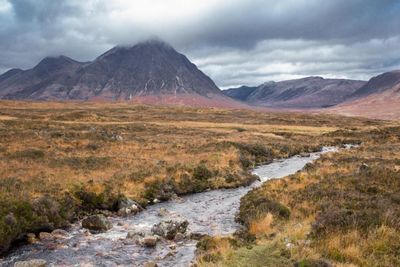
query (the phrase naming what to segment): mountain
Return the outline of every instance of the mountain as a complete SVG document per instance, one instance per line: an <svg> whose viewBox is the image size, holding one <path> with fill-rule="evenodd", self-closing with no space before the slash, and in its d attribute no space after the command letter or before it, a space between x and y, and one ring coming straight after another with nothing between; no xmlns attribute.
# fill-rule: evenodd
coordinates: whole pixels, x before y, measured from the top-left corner
<svg viewBox="0 0 400 267"><path fill-rule="evenodd" d="M74 85L74 73L84 64L63 56L58 57L48 57L44 59L32 69L24 71L19 71L4 80L0 80L0 98L11 99L62 99L66 94L66 87Z"/></svg>
<svg viewBox="0 0 400 267"><path fill-rule="evenodd" d="M12 69L8 71L1 75L0 76L0 82L1 82L23 71L20 69Z"/></svg>
<svg viewBox="0 0 400 267"><path fill-rule="evenodd" d="M384 92L384 91L389 90L396 86L396 85L400 83L400 70L395 71L387 72L372 78L365 85L354 92L350 97L352 99L356 99L364 97L372 94Z"/></svg>
<svg viewBox="0 0 400 267"><path fill-rule="evenodd" d="M127 100L144 103L183 104L207 106L215 106L220 102L222 106L241 107L245 106L225 96L210 78L201 71L183 55L179 53L169 45L159 40L151 40L128 47L116 46L91 62L82 63L63 56L46 58L32 69L20 72L0 80L0 98L11 99L22 99L45 100L53 99L62 100Z"/></svg>
<svg viewBox="0 0 400 267"><path fill-rule="evenodd" d="M237 100L243 101L251 105L261 106L275 108L291 108L296 109L319 108L323 108L335 105L341 103L361 87L367 82L362 81L339 79L326 79L319 77L307 77L307 78L292 80L277 82L268 82L256 87L242 87L235 89L226 90L225 94L232 97Z"/></svg>
<svg viewBox="0 0 400 267"><path fill-rule="evenodd" d="M400 117L400 71L391 71L372 78L369 82L354 93L352 95L350 100L335 107L329 110L343 115L354 116L360 116L378 119L394 119L398 120Z"/></svg>
<svg viewBox="0 0 400 267"><path fill-rule="evenodd" d="M243 101L247 101L246 100L249 96L251 94L257 89L257 87L241 86L241 87L224 90L224 94L225 94L228 96L237 100Z"/></svg>

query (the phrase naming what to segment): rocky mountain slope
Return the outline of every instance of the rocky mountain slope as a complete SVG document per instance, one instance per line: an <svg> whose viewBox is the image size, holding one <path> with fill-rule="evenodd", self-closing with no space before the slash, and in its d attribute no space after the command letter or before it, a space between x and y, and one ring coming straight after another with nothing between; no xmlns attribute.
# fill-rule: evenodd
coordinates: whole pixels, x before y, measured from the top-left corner
<svg viewBox="0 0 400 267"><path fill-rule="evenodd" d="M32 69L24 71L18 70L10 71L0 76L0 98L6 99L55 100L127 100L146 103L183 104L206 106L240 107L245 106L225 96L210 78L203 73L183 55L179 53L169 45L161 41L151 40L128 47L116 47L108 51L91 62L82 63L63 56L46 58Z"/></svg>
<svg viewBox="0 0 400 267"><path fill-rule="evenodd" d="M251 105L261 106L275 108L296 109L319 108L323 108L335 105L343 102L351 95L364 85L364 81L337 79L326 79L319 77L307 77L307 78L277 82L268 82L256 87L241 87L224 91L224 93L233 98L247 103Z"/></svg>

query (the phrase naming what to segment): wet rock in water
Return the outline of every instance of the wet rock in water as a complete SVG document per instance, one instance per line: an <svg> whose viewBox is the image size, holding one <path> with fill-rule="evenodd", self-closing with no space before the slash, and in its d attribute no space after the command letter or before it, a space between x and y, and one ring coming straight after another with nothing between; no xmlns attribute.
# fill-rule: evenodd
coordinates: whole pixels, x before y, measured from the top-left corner
<svg viewBox="0 0 400 267"><path fill-rule="evenodd" d="M45 241L52 240L53 238L52 234L51 234L47 232L40 232L39 234L39 238L41 241Z"/></svg>
<svg viewBox="0 0 400 267"><path fill-rule="evenodd" d="M120 216L125 217L131 214L132 214L132 210L128 208L122 208L118 210L117 215Z"/></svg>
<svg viewBox="0 0 400 267"><path fill-rule="evenodd" d="M171 200L178 203L183 203L184 201L184 199L180 197L175 193L171 196L170 200Z"/></svg>
<svg viewBox="0 0 400 267"><path fill-rule="evenodd" d="M59 238L65 238L69 236L69 233L66 231L61 229L57 229L53 231L52 231L51 235L54 237Z"/></svg>
<svg viewBox="0 0 400 267"><path fill-rule="evenodd" d="M139 240L139 239L144 237L146 235L142 232L135 231L132 231L128 232L128 233L126 238L128 239Z"/></svg>
<svg viewBox="0 0 400 267"><path fill-rule="evenodd" d="M47 262L45 260L39 259L33 259L35 260L21 261L15 262L14 267L45 267L47 266Z"/></svg>
<svg viewBox="0 0 400 267"><path fill-rule="evenodd" d="M112 225L110 221L103 215L92 215L82 220L82 227L88 229L93 232L97 233L98 232L105 232L112 228Z"/></svg>
<svg viewBox="0 0 400 267"><path fill-rule="evenodd" d="M139 212L143 209L140 204L128 198L123 198L118 201L118 203L117 207L118 211L117 214L120 216L126 216L130 214L135 214Z"/></svg>
<svg viewBox="0 0 400 267"><path fill-rule="evenodd" d="M304 153L300 153L300 157L311 157L311 154L310 153L302 152Z"/></svg>
<svg viewBox="0 0 400 267"><path fill-rule="evenodd" d="M142 240L143 247L144 246L148 247L152 247L156 246L157 242L157 237L155 236L145 236Z"/></svg>
<svg viewBox="0 0 400 267"><path fill-rule="evenodd" d="M158 267L158 265L154 262L148 262L144 264L144 267Z"/></svg>
<svg viewBox="0 0 400 267"><path fill-rule="evenodd" d="M180 221L176 221L170 220L168 221L163 221L153 226L151 230L152 233L160 236L170 240L173 240L177 234L178 233L184 234L186 232L188 225L189 224L187 220Z"/></svg>
<svg viewBox="0 0 400 267"><path fill-rule="evenodd" d="M163 208L160 208L157 214L159 217L164 217L170 214L170 213L167 209Z"/></svg>
<svg viewBox="0 0 400 267"><path fill-rule="evenodd" d="M160 203L160 200L156 198L156 199L153 200L153 203L156 204Z"/></svg>
<svg viewBox="0 0 400 267"><path fill-rule="evenodd" d="M174 241L179 242L179 241L183 241L186 237L185 235L181 233L177 233L174 238Z"/></svg>

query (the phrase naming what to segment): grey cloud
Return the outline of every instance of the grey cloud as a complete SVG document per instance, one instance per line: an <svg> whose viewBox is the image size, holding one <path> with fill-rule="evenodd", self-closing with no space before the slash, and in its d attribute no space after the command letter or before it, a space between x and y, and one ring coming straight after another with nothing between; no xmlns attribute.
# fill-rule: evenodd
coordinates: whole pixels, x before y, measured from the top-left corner
<svg viewBox="0 0 400 267"><path fill-rule="evenodd" d="M118 0L114 1L98 0L0 0L0 50L0 71L15 67L29 68L36 64L43 56L64 54L81 61L90 60L116 44L130 44L151 36L159 36L169 42L193 60L222 87L243 84L255 84L270 80L279 80L310 75L319 75L365 79L372 75L394 68L399 68L400 26L400 2L396 0L337 0L333 1L317 0L233 0L228 2L221 0L206 0L193 3L193 8L186 2L174 0ZM5 10L1 9L1 2L11 7Z"/></svg>

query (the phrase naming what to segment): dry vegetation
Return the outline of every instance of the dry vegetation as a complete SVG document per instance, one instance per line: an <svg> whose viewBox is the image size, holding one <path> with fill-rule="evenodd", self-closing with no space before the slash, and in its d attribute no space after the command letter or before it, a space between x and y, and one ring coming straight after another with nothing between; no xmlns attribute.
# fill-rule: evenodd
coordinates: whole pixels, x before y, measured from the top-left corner
<svg viewBox="0 0 400 267"><path fill-rule="evenodd" d="M234 238L228 238L230 246L226 246L226 239L206 239L200 242L199 266L338 266L400 266L400 127L392 126L382 126L375 129L366 129L355 132L345 131L331 132L328 136L341 136L361 140L361 146L351 150L343 150L339 153L325 155L313 164L308 164L302 171L283 179L269 181L261 187L250 192L242 199L238 219L245 227L245 231ZM224 248L223 252L217 250L220 242Z"/></svg>
<svg viewBox="0 0 400 267"><path fill-rule="evenodd" d="M97 210L113 210L118 199L127 196L145 205L151 203L155 198L165 200L175 195L202 191L209 188L234 187L252 182L255 178L247 170L253 166L280 157L286 157L303 152L317 151L322 145L330 145L358 141L357 131L381 127L382 123L364 119L354 119L323 115L312 115L265 113L248 111L170 107L154 107L111 103L55 103L11 102L0 102L0 251L5 251L13 240L22 238L27 231L35 232L62 227L83 214ZM252 224L253 234L268 234L276 219L266 218L257 218L260 224L271 221L269 227ZM389 227L385 234L391 233ZM285 195L283 190L280 195Z"/></svg>

